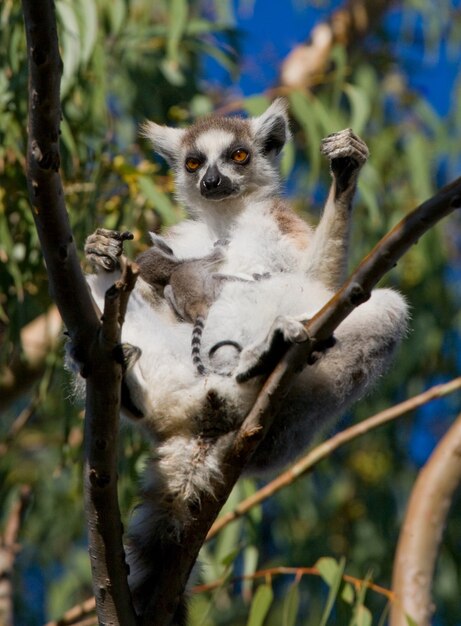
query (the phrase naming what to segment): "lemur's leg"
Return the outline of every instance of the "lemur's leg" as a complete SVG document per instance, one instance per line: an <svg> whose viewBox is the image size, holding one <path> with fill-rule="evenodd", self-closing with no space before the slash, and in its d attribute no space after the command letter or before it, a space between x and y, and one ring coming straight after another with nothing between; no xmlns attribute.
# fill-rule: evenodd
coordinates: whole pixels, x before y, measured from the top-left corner
<svg viewBox="0 0 461 626"><path fill-rule="evenodd" d="M387 369L398 345L407 331L408 319L408 306L400 294L389 289L378 289L373 291L370 299L352 312L338 327L335 333L336 343L319 358L313 365L307 366L295 381L290 393L290 401L286 403L250 462L250 470L267 467L267 459L276 459L276 463L283 465L294 460L304 449L321 426L326 427L337 417L345 413L352 404L364 395Z"/></svg>
<svg viewBox="0 0 461 626"><path fill-rule="evenodd" d="M369 156L369 152L365 143L348 128L324 138L321 145L321 151L330 161L330 169L332 177L332 183L323 214L314 235L309 251L309 259L306 271L314 278L319 280L327 287L335 291L340 287L344 280L346 274L352 202L359 172Z"/></svg>
<svg viewBox="0 0 461 626"><path fill-rule="evenodd" d="M120 263L122 258L124 241L132 239L133 235L128 232L122 232L99 228L86 239L84 250L87 259L96 271L103 270L107 272L112 272L120 268Z"/></svg>

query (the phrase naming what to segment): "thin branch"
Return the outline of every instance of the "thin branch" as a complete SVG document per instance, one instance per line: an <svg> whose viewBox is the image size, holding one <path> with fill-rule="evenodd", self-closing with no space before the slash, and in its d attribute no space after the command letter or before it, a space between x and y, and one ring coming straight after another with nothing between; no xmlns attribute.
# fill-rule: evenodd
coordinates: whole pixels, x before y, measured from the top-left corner
<svg viewBox="0 0 461 626"><path fill-rule="evenodd" d="M317 341L329 339L337 327L355 307L367 300L376 284L397 262L404 253L428 230L443 217L461 205L461 177L439 191L436 195L425 202L406 217L378 243L336 295L305 325L312 340L305 343L292 346L282 358L273 372L268 378L253 407L234 437L231 432L219 441L222 473L220 480L213 485L215 498L210 500L204 493L201 508L192 524L184 530L180 545L172 545L165 557L156 596L160 600L148 608L147 612L158 616L152 626L164 626L170 623L200 549L210 528L246 464L269 428L296 374L308 361L309 357L315 349Z"/></svg>
<svg viewBox="0 0 461 626"><path fill-rule="evenodd" d="M429 626L435 608L431 598L431 590L434 570L446 520L454 493L461 483L461 413L457 419L439 443L426 464L420 472L412 492L401 531L394 563L392 587L396 596L396 600L391 609L390 626L408 626L407 615L419 626Z"/></svg>
<svg viewBox="0 0 461 626"><path fill-rule="evenodd" d="M30 490L29 486L23 486L13 504L7 519L5 529L3 534L0 538L0 624L3 626L13 626L14 621L13 608L13 586L12 579L14 566L16 555L19 549L17 543L21 522L24 512L29 500Z"/></svg>
<svg viewBox="0 0 461 626"><path fill-rule="evenodd" d="M281 575L295 575L298 580L304 575L321 576L319 570L315 567L291 567L279 566L271 568L256 571L252 574L238 576L230 579L226 578L219 579L210 583L197 586L192 589L193 593L201 593L220 588L226 585L230 585L243 580L255 580L261 577L265 579ZM347 574L343 574L342 579L351 584L358 590L364 587L384 596L390 601L394 601L394 593L387 589L368 580L363 580Z"/></svg>
<svg viewBox="0 0 461 626"><path fill-rule="evenodd" d="M447 383L436 385L422 393L394 406L389 408L342 431L320 444L265 486L238 504L236 508L217 519L211 528L207 536L207 541L211 539L230 523L238 519L247 513L255 506L260 504L283 488L291 484L297 479L313 469L316 464L329 456L340 447L380 426L389 422L434 400L442 397L461 389L461 376Z"/></svg>
<svg viewBox="0 0 461 626"><path fill-rule="evenodd" d="M45 626L72 626L88 618L88 616L95 612L96 607L95 598L92 597L68 610L61 618L55 621L46 622Z"/></svg>
<svg viewBox="0 0 461 626"><path fill-rule="evenodd" d="M29 79L29 131L27 157L27 179L32 210L45 260L52 293L71 339L74 356L82 365L82 372L87 378L86 418L85 423L85 497L89 531L89 548L93 571L93 584L100 623L128 626L137 624L129 593L117 494L116 443L119 419L121 367L114 358L114 344L120 337L119 313L120 289L115 288L112 301L107 302L106 319L101 328L79 261L64 201L64 195L59 170L60 165L59 140L61 111L59 90L63 64L60 59L53 0L22 0L28 51ZM116 309L116 318L111 314Z"/></svg>

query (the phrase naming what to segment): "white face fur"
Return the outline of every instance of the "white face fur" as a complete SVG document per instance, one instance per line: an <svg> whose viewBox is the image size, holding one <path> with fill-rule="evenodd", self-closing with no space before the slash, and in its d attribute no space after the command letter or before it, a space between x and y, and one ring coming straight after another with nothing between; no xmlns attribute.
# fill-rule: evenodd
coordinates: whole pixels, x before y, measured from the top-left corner
<svg viewBox="0 0 461 626"><path fill-rule="evenodd" d="M147 122L142 129L142 134L151 140L156 151L168 161L175 171L177 196L193 211L208 208L234 206L237 199L244 198L256 191L269 195L275 192L279 185L277 157L289 136L289 131L285 100L277 99L261 116L247 120L235 117L212 117L203 119L186 129L178 129Z"/></svg>

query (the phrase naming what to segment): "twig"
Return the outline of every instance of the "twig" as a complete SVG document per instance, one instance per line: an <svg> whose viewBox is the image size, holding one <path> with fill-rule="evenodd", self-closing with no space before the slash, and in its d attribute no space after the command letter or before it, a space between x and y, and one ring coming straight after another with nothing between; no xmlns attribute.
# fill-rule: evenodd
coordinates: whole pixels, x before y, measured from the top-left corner
<svg viewBox="0 0 461 626"><path fill-rule="evenodd" d="M258 578L262 578L266 579L274 576L285 575L295 575L297 579L305 575L321 576L319 570L315 567L290 567L280 566L257 571L252 574L238 576L231 579L224 578L205 584L196 586L192 588L193 593L201 593L209 591L244 580L255 580ZM342 579L346 582L353 584L356 589L367 588L386 597L390 601L394 601L394 593L387 589L368 580L363 580L344 573Z"/></svg>
<svg viewBox="0 0 461 626"><path fill-rule="evenodd" d="M90 614L95 612L96 607L95 598L91 597L85 601L69 609L59 620L47 622L44 626L71 626L87 618Z"/></svg>
<svg viewBox="0 0 461 626"><path fill-rule="evenodd" d="M7 519L5 529L3 534L0 538L0 619L2 626L13 626L14 619L13 612L13 591L12 578L15 559L18 551L17 540L23 515L29 499L30 491L30 487L23 486L13 504Z"/></svg>
<svg viewBox="0 0 461 626"><path fill-rule="evenodd" d="M447 383L436 385L422 393L394 406L389 408L342 431L317 446L288 469L255 493L239 503L235 509L218 518L211 528L207 536L207 541L212 538L231 522L243 516L252 508L258 505L312 469L317 463L326 458L334 451L352 440L425 404L461 389L461 376Z"/></svg>
<svg viewBox="0 0 461 626"><path fill-rule="evenodd" d="M101 327L81 269L64 201L64 195L59 170L60 165L59 140L61 111L59 90L63 64L60 58L53 1L22 0L27 41L29 74L29 131L27 157L27 179L32 210L42 248L53 295L72 342L75 358L82 363L82 372L87 378L85 434L85 496L89 538L89 549L93 570L93 585L100 622L120 626L134 626L136 620L128 588L122 539L122 530L117 500L116 445L119 414L121 367L114 358L114 342L120 337L119 308L120 297L117 289L113 301L107 300L106 320Z"/></svg>
<svg viewBox="0 0 461 626"><path fill-rule="evenodd" d="M420 472L412 492L401 531L394 563L392 587L397 598L391 609L390 626L408 626L407 615L419 626L429 626L435 608L431 598L432 580L437 556L446 520L455 490L461 483L461 413L457 419L439 443L426 464Z"/></svg>

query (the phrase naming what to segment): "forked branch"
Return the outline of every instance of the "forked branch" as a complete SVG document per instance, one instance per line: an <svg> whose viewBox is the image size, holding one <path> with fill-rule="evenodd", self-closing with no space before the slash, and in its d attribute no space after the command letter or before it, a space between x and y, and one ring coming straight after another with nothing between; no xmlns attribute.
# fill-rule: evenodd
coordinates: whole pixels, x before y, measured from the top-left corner
<svg viewBox="0 0 461 626"><path fill-rule="evenodd" d="M27 41L29 72L29 106L27 164L27 179L32 210L47 267L51 290L72 342L74 353L87 377L85 437L85 491L94 587L100 623L128 626L133 626L136 622L128 588L116 483L116 442L119 418L121 367L114 357L114 346L120 339L121 318L124 314L126 294L132 282L127 276L125 282L113 291L107 299L104 323L100 323L81 270L64 201L64 196L59 170L60 164L59 141L61 112L60 99L60 80L62 72L62 63L59 51L53 0L22 0Z"/></svg>

